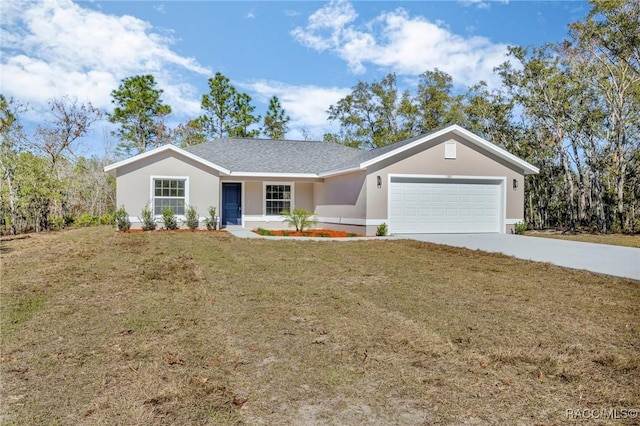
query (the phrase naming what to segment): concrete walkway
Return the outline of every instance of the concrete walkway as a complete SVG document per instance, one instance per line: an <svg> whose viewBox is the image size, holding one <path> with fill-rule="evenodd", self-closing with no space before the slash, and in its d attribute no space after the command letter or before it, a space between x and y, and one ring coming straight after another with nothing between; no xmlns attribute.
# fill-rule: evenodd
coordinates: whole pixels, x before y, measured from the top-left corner
<svg viewBox="0 0 640 426"><path fill-rule="evenodd" d="M566 240L543 238L505 234L408 234L401 236L409 239L491 252L497 252L523 259L550 263L560 266L576 269L582 269L603 274L640 280L640 249L636 248L570 241Z"/></svg>
<svg viewBox="0 0 640 426"><path fill-rule="evenodd" d="M255 233L248 229L238 228L224 228L228 233L238 238L261 238L261 236Z"/></svg>

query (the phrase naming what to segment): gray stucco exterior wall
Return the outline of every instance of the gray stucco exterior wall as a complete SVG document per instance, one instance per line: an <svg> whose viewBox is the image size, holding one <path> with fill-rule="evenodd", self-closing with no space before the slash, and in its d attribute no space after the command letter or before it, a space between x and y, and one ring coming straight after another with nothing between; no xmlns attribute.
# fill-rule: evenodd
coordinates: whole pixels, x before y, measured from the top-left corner
<svg viewBox="0 0 640 426"><path fill-rule="evenodd" d="M117 201L118 206L124 205L132 222L132 227L139 227L139 216L144 207L151 202L153 177L188 177L187 203L197 208L199 216L204 217L208 216L208 206L215 206L219 212L219 178L216 171L188 158L169 152L162 152L157 154L118 168L116 175Z"/></svg>
<svg viewBox="0 0 640 426"><path fill-rule="evenodd" d="M382 161L369 169L367 175L367 219L388 219L388 212L389 174L404 175L459 176L505 177L506 213L507 222L524 219L524 172L517 170L509 163L475 146L462 138L452 138L448 136L405 152L393 158ZM456 141L456 159L445 159L444 146L446 141ZM377 176L381 177L383 184L381 188L377 188ZM512 183L515 178L518 182L518 187L514 191Z"/></svg>
<svg viewBox="0 0 640 426"><path fill-rule="evenodd" d="M316 184L314 190L315 213L320 217L333 218L356 219L365 220L367 212L366 172L362 171L338 176L325 178L324 182Z"/></svg>

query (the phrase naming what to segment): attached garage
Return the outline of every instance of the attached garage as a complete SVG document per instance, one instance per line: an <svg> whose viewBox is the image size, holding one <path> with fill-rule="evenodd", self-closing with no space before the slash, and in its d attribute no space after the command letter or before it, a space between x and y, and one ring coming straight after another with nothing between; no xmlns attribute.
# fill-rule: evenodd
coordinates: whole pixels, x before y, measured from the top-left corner
<svg viewBox="0 0 640 426"><path fill-rule="evenodd" d="M269 209L272 198L267 190L274 185L291 189L285 204L310 210L315 214L319 227L375 236L384 229L390 234L415 233L512 233L516 223L524 221L525 177L539 172L538 168L480 137L456 125L367 151L346 147L332 142L308 141L265 140L246 138L221 138L183 149L167 144L104 168L116 177L117 204L136 214L149 202L153 203L154 183L159 179L166 181L185 181L184 202L199 207L199 214L204 217L207 206L214 207L228 219L229 215L220 209L227 204L227 190L232 187L241 203L236 203L234 221L222 220L243 227L278 229L285 227L280 207ZM140 218L131 215L130 220L135 228L143 225Z"/></svg>
<svg viewBox="0 0 640 426"><path fill-rule="evenodd" d="M505 214L504 197L505 178L442 177L391 176L389 188L389 232L394 233L496 233L503 231Z"/></svg>

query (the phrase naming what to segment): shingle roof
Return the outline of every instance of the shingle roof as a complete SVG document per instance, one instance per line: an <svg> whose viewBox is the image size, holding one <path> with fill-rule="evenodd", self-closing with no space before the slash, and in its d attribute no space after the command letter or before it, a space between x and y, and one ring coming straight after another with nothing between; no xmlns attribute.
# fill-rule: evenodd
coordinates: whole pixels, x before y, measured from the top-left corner
<svg viewBox="0 0 640 426"><path fill-rule="evenodd" d="M206 160L219 165L233 172L268 173L318 173L335 169L362 154L364 151L329 142L256 139L244 138L223 138L188 147L185 150Z"/></svg>
<svg viewBox="0 0 640 426"><path fill-rule="evenodd" d="M338 169L344 169L358 166L362 163L370 160L406 145L411 143L426 136L427 135L420 135L415 137L408 139L396 142L392 144L381 147L375 148L369 151L359 150L359 154L339 166Z"/></svg>
<svg viewBox="0 0 640 426"><path fill-rule="evenodd" d="M538 168L457 125L453 125L444 129L397 142L393 144L367 151L348 147L330 142L253 139L247 138L227 138L215 140L188 147L183 150L172 145L166 145L105 167L105 171L113 171L122 166L165 150L174 150L228 174L293 174L328 175L344 173L367 167L376 162L384 160L422 143L450 133L454 133L514 165L527 174L539 173Z"/></svg>
<svg viewBox="0 0 640 426"><path fill-rule="evenodd" d="M233 172L268 173L320 173L328 171L357 167L363 162L367 161L422 138L426 135L421 135L368 151L344 146L332 142L258 139L246 138L223 138L188 147L185 150L206 160L219 165Z"/></svg>

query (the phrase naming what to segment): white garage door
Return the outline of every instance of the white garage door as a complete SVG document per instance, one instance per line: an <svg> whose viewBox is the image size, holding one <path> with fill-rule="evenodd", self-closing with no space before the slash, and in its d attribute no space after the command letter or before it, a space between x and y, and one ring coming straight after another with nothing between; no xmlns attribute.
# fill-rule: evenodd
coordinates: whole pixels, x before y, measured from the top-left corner
<svg viewBox="0 0 640 426"><path fill-rule="evenodd" d="M501 181L462 179L392 178L390 184L389 220L390 224L389 229L390 233L485 233L500 232L500 219L502 210L501 195Z"/></svg>

